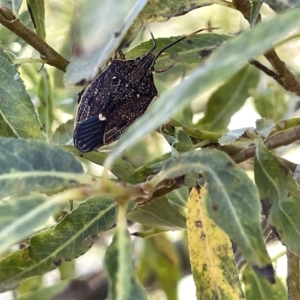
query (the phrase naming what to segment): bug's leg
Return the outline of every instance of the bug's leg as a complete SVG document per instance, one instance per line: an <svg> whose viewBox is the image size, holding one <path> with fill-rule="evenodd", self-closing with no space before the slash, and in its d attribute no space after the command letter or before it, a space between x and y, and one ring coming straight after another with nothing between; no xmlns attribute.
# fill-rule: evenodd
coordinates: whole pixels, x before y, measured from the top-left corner
<svg viewBox="0 0 300 300"><path fill-rule="evenodd" d="M80 103L82 96L85 91L84 89L82 90L77 94L78 96L78 105Z"/></svg>
<svg viewBox="0 0 300 300"><path fill-rule="evenodd" d="M117 51L121 60L126 60L125 56L121 48L120 47Z"/></svg>
<svg viewBox="0 0 300 300"><path fill-rule="evenodd" d="M70 206L70 212L73 211L74 205L73 200L69 200Z"/></svg>

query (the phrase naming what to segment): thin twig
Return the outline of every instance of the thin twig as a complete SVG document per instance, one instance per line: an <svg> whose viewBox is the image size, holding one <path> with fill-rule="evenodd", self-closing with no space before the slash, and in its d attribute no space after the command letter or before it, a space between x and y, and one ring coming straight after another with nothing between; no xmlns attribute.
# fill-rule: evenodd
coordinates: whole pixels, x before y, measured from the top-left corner
<svg viewBox="0 0 300 300"><path fill-rule="evenodd" d="M257 68L262 71L267 75L271 77L276 81L282 86L284 87L284 85L280 77L273 71L269 69L258 61L254 60L249 61L249 63L253 65Z"/></svg>
<svg viewBox="0 0 300 300"><path fill-rule="evenodd" d="M287 276L286 283L287 281L288 296L288 300L291 300L300 299L300 295L299 280L300 279L299 272L299 256L296 255L291 252L287 249L287 259L288 265Z"/></svg>
<svg viewBox="0 0 300 300"><path fill-rule="evenodd" d="M69 62L46 43L35 33L30 29L23 24L8 8L4 7L0 7L0 23L21 38L39 52L44 62L57 68L64 72L65 72Z"/></svg>
<svg viewBox="0 0 300 300"><path fill-rule="evenodd" d="M292 128L288 130L274 135L266 139L264 143L267 149L274 149L279 147L288 145L300 139L300 125L297 126ZM256 149L255 145L251 146L248 146L250 147L243 149L236 154L232 156L232 158L236 163L240 163L249 159L253 157Z"/></svg>

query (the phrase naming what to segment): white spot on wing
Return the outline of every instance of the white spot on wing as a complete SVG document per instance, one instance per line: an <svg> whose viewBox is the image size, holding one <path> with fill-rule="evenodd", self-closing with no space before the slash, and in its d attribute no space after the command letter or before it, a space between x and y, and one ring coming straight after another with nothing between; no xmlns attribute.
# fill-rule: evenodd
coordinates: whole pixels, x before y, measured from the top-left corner
<svg viewBox="0 0 300 300"><path fill-rule="evenodd" d="M100 112L99 117L100 122L101 121L105 121L106 119Z"/></svg>

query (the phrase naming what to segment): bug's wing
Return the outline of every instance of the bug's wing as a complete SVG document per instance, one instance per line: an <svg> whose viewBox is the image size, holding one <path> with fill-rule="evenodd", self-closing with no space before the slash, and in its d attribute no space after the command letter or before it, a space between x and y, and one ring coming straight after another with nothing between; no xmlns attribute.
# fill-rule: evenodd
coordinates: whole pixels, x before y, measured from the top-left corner
<svg viewBox="0 0 300 300"><path fill-rule="evenodd" d="M106 124L107 124L106 120L100 120L98 115L92 117L87 119L76 126L73 137L75 147L81 152L89 152L95 150L103 145L103 137L105 132Z"/></svg>

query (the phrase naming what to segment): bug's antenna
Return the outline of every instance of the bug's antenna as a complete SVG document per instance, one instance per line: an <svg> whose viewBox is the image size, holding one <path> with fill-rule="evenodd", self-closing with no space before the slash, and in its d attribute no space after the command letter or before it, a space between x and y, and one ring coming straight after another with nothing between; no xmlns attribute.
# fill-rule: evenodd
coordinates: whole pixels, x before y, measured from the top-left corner
<svg viewBox="0 0 300 300"><path fill-rule="evenodd" d="M152 39L153 47L150 49L148 53L150 53L154 50L156 49L156 42L152 32L148 26L147 27L150 33Z"/></svg>
<svg viewBox="0 0 300 300"><path fill-rule="evenodd" d="M209 28L204 28L196 31L183 37L168 45L162 49L156 54L155 59L155 60L167 49L181 41L195 34L205 30L213 30L221 28L219 27L207 27ZM150 50L150 52L155 49L156 45L155 43L155 47ZM153 41L153 36L151 32L152 39Z"/></svg>

